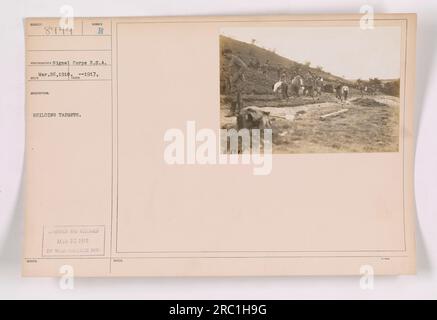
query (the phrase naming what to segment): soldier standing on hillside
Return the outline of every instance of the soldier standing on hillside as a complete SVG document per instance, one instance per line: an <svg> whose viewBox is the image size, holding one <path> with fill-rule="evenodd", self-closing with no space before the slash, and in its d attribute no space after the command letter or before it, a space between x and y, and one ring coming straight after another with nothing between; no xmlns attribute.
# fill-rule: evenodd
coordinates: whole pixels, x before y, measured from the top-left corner
<svg viewBox="0 0 437 320"><path fill-rule="evenodd" d="M228 117L237 115L243 107L242 95L244 88L245 76L244 74L247 68L247 66L241 58L236 55L232 54L232 50L228 49L223 50L223 55L225 59L224 64L224 68L223 75L226 80L225 80L230 89L228 92L230 92L231 100L231 108L230 113Z"/></svg>
<svg viewBox="0 0 437 320"><path fill-rule="evenodd" d="M321 95L324 84L323 82L323 78L321 77L317 77L315 81L315 93L319 96Z"/></svg>
<svg viewBox="0 0 437 320"><path fill-rule="evenodd" d="M342 85L339 81L335 87L335 90L336 98L340 100L342 99L342 95L341 91Z"/></svg>
<svg viewBox="0 0 437 320"><path fill-rule="evenodd" d="M280 76L279 82L280 80L282 83L281 87L282 99L287 99L289 98L288 91L288 81L287 72L284 70L283 70Z"/></svg>
<svg viewBox="0 0 437 320"><path fill-rule="evenodd" d="M305 95L312 97L314 97L314 86L315 82L313 76L310 72L307 72L307 74L305 78L304 77Z"/></svg>

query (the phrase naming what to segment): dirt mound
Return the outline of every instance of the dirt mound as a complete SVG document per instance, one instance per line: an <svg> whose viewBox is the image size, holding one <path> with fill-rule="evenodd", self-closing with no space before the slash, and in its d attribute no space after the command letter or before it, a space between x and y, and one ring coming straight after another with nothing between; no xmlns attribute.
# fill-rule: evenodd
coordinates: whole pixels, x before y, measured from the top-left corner
<svg viewBox="0 0 437 320"><path fill-rule="evenodd" d="M387 104L382 103L375 100L371 98L358 98L351 101L351 102L360 106L367 107L380 107L387 106Z"/></svg>

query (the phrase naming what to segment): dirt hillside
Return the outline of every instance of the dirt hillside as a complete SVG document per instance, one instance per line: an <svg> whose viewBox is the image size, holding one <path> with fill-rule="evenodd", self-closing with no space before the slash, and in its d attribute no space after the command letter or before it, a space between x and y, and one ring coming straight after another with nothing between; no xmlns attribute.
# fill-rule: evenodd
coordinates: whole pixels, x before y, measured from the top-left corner
<svg viewBox="0 0 437 320"><path fill-rule="evenodd" d="M288 74L293 76L297 74L304 75L309 72L316 77L322 77L326 84L334 84L340 81L347 84L352 84L352 82L315 67L305 65L286 58L266 49L260 47L255 44L251 44L240 41L224 36L220 36L220 50L231 49L233 53L239 56L249 67L245 75L247 82L247 93L260 94L266 94L271 93L273 84L278 81L280 72L284 71Z"/></svg>

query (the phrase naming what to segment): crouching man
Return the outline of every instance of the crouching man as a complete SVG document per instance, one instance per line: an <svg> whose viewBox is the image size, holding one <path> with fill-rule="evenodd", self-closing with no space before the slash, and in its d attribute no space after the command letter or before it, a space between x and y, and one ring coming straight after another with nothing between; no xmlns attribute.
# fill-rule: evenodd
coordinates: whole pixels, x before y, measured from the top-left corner
<svg viewBox="0 0 437 320"><path fill-rule="evenodd" d="M271 124L269 114L271 114L267 111L265 111L261 108L254 106L250 106L248 107L242 108L237 117L237 126L238 130L243 129L271 129Z"/></svg>

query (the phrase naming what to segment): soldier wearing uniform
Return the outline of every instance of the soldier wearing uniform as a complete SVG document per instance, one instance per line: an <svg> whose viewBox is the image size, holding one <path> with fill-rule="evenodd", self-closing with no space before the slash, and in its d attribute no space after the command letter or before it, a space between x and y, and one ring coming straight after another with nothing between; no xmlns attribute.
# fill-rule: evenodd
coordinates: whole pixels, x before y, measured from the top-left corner
<svg viewBox="0 0 437 320"><path fill-rule="evenodd" d="M244 89L245 81L245 76L244 74L247 68L247 66L241 58L233 54L231 49L224 49L223 52L224 62L223 67L223 77L224 77L227 89L226 92L230 95L231 99L231 108L229 116L233 116L238 115L239 111L243 108L242 94Z"/></svg>

